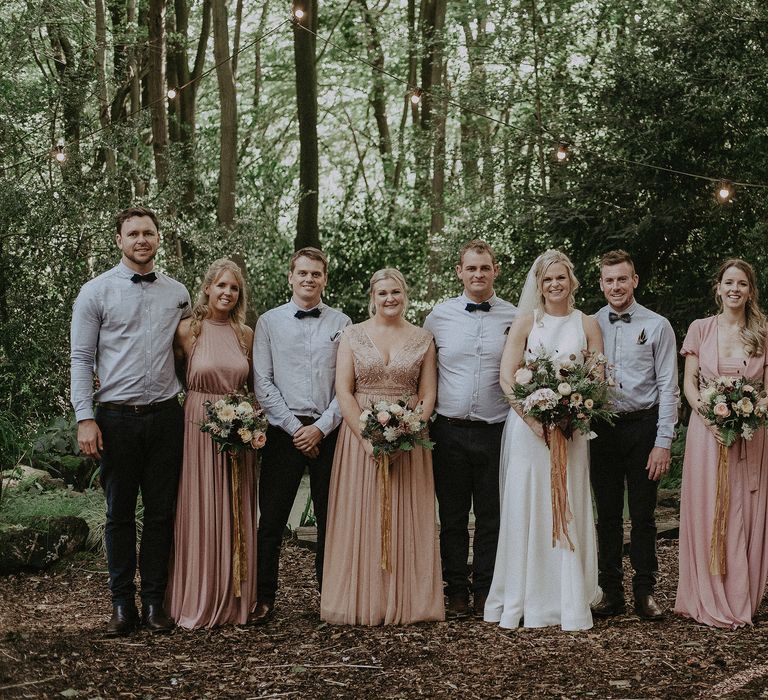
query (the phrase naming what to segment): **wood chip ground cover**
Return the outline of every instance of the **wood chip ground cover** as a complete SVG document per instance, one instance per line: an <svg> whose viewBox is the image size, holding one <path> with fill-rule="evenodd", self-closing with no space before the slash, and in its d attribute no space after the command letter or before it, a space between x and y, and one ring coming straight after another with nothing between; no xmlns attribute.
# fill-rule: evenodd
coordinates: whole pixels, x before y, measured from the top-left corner
<svg viewBox="0 0 768 700"><path fill-rule="evenodd" d="M101 633L109 612L104 561L93 557L63 563L54 573L0 577L0 698L135 698L156 700L178 698L353 698L382 700L388 698L768 698L768 609L764 600L753 628L731 631L709 629L667 614L661 623L644 623L632 614L597 623L591 631L565 634L557 629L504 631L493 625L474 620L387 628L333 627L319 620L319 597L312 584L312 553L289 545L282 559L281 594L274 622L266 628L232 627L152 636L143 631L130 638L106 640ZM673 603L677 576L677 542L661 542L658 599L667 609Z"/></svg>

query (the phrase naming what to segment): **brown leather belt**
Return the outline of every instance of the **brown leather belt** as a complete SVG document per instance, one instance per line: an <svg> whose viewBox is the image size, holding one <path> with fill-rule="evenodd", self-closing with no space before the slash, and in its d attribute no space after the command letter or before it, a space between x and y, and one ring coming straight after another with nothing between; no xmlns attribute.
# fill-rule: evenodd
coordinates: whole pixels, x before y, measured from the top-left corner
<svg viewBox="0 0 768 700"><path fill-rule="evenodd" d="M143 415L163 410L170 407L174 404L179 405L177 397L172 398L150 404L142 405L138 405L122 404L110 402L100 402L99 408L130 415Z"/></svg>

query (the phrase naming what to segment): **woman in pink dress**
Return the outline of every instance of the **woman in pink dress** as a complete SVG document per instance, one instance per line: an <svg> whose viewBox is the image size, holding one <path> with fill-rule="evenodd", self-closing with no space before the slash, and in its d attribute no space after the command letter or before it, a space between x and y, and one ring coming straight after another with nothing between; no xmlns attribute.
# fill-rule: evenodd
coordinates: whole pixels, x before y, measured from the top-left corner
<svg viewBox="0 0 768 700"><path fill-rule="evenodd" d="M743 260L733 259L725 262L718 271L715 295L721 313L713 317L696 320L691 325L681 350L685 358L684 392L692 411L686 442L681 500L679 554L679 576L675 612L704 624L731 629L750 624L763 595L768 571L768 534L766 530L768 510L768 464L764 429L758 430L750 442L739 438L728 450L728 482L730 493L725 541L725 574L710 574L710 547L716 502L718 453L721 440L718 428L705 422L700 414L700 383L721 376L742 376L764 384L768 378L766 348L766 319L759 307L754 269Z"/></svg>
<svg viewBox="0 0 768 700"><path fill-rule="evenodd" d="M226 456L219 453L209 435L201 432L200 427L205 418L203 401L215 401L228 393L243 392L252 381L251 354L253 331L245 325L246 291L240 268L231 260L219 259L209 267L191 317L181 322L177 330L175 344L178 359L187 359L185 413L184 456L178 494L167 608L178 626L188 629L246 623L256 604L256 552L257 484L253 452L244 453L240 497L242 505L242 533L246 552L247 574L241 585L241 597L235 597L232 573L232 517L229 467Z"/></svg>
<svg viewBox="0 0 768 700"><path fill-rule="evenodd" d="M370 283L369 320L344 329L337 357L336 393L343 417L335 454L331 479L325 553L325 569L321 600L321 619L334 624L382 625L444 619L441 566L436 528L435 500L431 453L420 446L393 456L390 467L391 565L389 572L381 567L380 491L372 445L361 437L359 423L360 413L374 402L410 397L411 405L421 404L427 417L432 414L436 395L436 352L431 333L404 320L408 291L402 274L393 268L375 272Z"/></svg>

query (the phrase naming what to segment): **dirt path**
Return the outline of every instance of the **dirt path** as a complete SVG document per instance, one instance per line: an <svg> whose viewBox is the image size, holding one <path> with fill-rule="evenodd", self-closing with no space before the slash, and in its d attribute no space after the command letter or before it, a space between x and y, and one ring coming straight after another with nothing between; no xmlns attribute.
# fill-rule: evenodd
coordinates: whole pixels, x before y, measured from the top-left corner
<svg viewBox="0 0 768 700"><path fill-rule="evenodd" d="M268 628L234 627L154 637L145 632L126 639L108 640L100 634L108 613L105 562L92 557L68 564L52 574L0 578L0 697L7 698L304 698L561 698L768 698L768 617L764 603L754 627L733 632L708 629L668 615L662 623L644 623L629 615L607 622L599 622L588 632L566 634L556 629L504 631L492 624L470 621L383 628L332 627L319 622L319 599L312 582L311 553L291 545L283 558L282 595L274 622ZM674 600L677 542L662 542L659 599L666 607Z"/></svg>

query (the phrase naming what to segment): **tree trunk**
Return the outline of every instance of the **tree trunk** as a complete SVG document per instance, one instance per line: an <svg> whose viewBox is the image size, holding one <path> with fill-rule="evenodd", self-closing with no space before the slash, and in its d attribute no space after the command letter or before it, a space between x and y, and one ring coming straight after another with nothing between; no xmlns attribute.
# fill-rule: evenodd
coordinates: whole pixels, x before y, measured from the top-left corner
<svg viewBox="0 0 768 700"><path fill-rule="evenodd" d="M315 36L301 26L293 25L298 120L299 124L300 154L299 187L300 195L296 235L294 243L295 249L307 246L320 247L318 220L319 188L319 164L317 126L317 79L315 55L316 51ZM300 23L314 31L317 31L317 0L306 0L304 6L305 14Z"/></svg>
<svg viewBox="0 0 768 700"><path fill-rule="evenodd" d="M237 114L236 91L230 55L227 18L227 0L213 0L212 9L214 44L214 58L217 65L216 69L220 104L220 155L217 217L218 223L227 228L233 228L235 220L235 207L237 176Z"/></svg>
<svg viewBox="0 0 768 700"><path fill-rule="evenodd" d="M155 171L159 189L163 189L168 182L168 163L167 159L168 139L168 130L166 100L166 73L165 0L149 0L148 11L148 50L149 62L147 78L148 101L150 105Z"/></svg>
<svg viewBox="0 0 768 700"><path fill-rule="evenodd" d="M106 69L106 20L104 0L95 0L95 38L96 44L95 57L96 75L98 88L99 114L100 125L102 129L108 129L111 123L110 114L110 101L108 91ZM104 158L107 172L110 177L114 176L116 168L115 154L113 148L105 147L104 152Z"/></svg>

